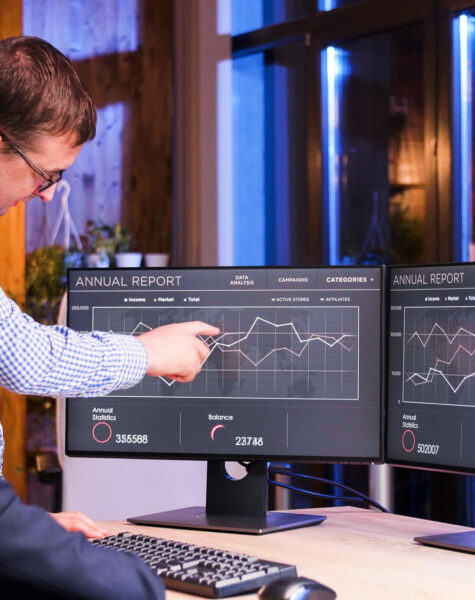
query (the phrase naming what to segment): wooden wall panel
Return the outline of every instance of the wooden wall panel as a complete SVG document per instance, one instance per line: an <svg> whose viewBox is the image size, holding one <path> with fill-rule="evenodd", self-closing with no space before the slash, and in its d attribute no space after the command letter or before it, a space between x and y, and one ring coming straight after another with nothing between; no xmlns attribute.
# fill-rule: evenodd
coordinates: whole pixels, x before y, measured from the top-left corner
<svg viewBox="0 0 475 600"><path fill-rule="evenodd" d="M10 209L6 215L0 218L0 284L4 291L18 302L22 302L24 297L25 246L25 205L21 204L16 207Z"/></svg>
<svg viewBox="0 0 475 600"><path fill-rule="evenodd" d="M172 0L86 0L66 3L62 0L24 0L24 32L45 38L70 57L99 108L99 124L96 139L85 147L75 164L65 175L72 185L71 204L72 217L78 229L84 232L86 220L93 219L113 223L119 220L132 227L138 239L138 249L142 251L169 250L171 245L172 161ZM58 209L58 198L49 205L30 203L27 212L27 250L49 243L48 229L52 228Z"/></svg>
<svg viewBox="0 0 475 600"><path fill-rule="evenodd" d="M2 0L0 3L0 40L11 36L21 35L22 31L22 0Z"/></svg>
<svg viewBox="0 0 475 600"><path fill-rule="evenodd" d="M3 474L11 482L17 492L26 500L26 466L25 443L25 417L26 403L25 398L9 392L0 388L0 419L3 425L6 444L5 460ZM7 215L0 218L0 286L9 294L21 301L24 295L25 224L25 217L24 204L9 211ZM22 26L22 0L1 0L0 5L0 38L21 34Z"/></svg>

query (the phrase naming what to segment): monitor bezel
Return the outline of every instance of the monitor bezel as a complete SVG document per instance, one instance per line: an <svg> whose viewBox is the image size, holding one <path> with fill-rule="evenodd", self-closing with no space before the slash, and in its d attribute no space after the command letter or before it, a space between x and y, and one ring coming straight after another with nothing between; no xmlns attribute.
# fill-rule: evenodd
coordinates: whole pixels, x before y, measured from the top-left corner
<svg viewBox="0 0 475 600"><path fill-rule="evenodd" d="M69 412L68 407L69 401L75 399L66 397L65 408L65 455L71 457L98 458L113 458L155 460L239 461L306 462L326 464L330 463L347 464L383 464L385 455L385 442L386 404L385 400L386 378L386 324L385 309L387 285L385 265L357 265L273 266L226 266L148 267L74 268L68 268L67 273L68 286L67 293L69 298L70 280L71 274L78 271L94 272L115 271L172 271L227 270L231 271L262 270L297 270L301 271L310 270L369 270L380 271L380 333L379 337L380 351L380 403L379 426L379 456L375 457L331 456L314 456L279 454L254 454L250 453L230 454L214 454L160 453L92 451L72 451L68 449ZM67 323L69 327L69 308L67 314Z"/></svg>
<svg viewBox="0 0 475 600"><path fill-rule="evenodd" d="M384 462L392 467L413 468L420 470L465 475L470 475L475 474L475 467L458 467L436 463L395 459L390 458L388 452L388 436L389 398L389 378L388 373L389 367L390 341L390 310L387 310L386 336L386 378L385 411ZM475 269L475 263L465 262L451 262L447 263L433 263L421 264L399 265L387 265L387 288L386 295L389 308L390 305L391 285L391 271L399 269L412 269L429 268L471 266Z"/></svg>

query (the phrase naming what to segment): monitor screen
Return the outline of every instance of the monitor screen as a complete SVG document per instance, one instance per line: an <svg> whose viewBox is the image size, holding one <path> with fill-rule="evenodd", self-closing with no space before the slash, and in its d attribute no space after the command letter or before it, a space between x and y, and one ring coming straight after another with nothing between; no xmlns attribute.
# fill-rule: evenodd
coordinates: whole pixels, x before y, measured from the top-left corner
<svg viewBox="0 0 475 600"><path fill-rule="evenodd" d="M389 268L389 337L388 362L387 455L387 461L396 464L464 472L475 472L475 264L452 264L447 265Z"/></svg>
<svg viewBox="0 0 475 600"><path fill-rule="evenodd" d="M96 456L219 459L284 459L338 461L380 461L382 457L382 333L381 329L382 271L380 267L323 268L230 268L69 270L68 323L73 329L86 332L97 330L133 335L170 323L201 320L220 327L220 335L203 339L211 350L196 379L188 384L161 377L145 377L137 387L117 391L103 398L76 398L67 400L67 454L74 456Z"/></svg>

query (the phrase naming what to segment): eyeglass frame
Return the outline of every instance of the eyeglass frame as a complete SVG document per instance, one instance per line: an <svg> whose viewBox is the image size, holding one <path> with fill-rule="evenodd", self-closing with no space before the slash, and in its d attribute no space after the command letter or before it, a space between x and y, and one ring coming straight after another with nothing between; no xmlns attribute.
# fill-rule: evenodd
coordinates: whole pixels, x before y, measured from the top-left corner
<svg viewBox="0 0 475 600"><path fill-rule="evenodd" d="M55 176L48 175L44 170L5 135L0 131L0 135L10 146L26 163L34 172L46 180L43 184L38 186L35 191L39 193L43 192L60 181L64 172L64 170L59 171Z"/></svg>

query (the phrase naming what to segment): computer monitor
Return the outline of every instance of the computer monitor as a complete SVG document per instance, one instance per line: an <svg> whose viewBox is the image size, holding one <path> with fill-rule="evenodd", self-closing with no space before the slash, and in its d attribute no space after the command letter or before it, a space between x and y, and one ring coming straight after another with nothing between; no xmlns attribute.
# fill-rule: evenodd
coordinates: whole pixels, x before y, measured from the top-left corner
<svg viewBox="0 0 475 600"><path fill-rule="evenodd" d="M475 473L475 263L411 267L394 267L389 269L389 315L387 439L386 461L396 465L465 473ZM452 534L415 539L427 544L475 551L475 531L468 534Z"/></svg>
<svg viewBox="0 0 475 600"><path fill-rule="evenodd" d="M207 507L130 519L135 522L259 532L295 525L288 514L267 513L266 461L308 461L377 462L382 460L382 295L383 269L379 267L313 268L239 268L69 270L68 292L68 325L79 331L99 330L134 335L170 323L201 319L221 329L219 336L203 338L211 351L195 381L183 384L163 377L146 377L135 388L116 391L105 398L76 398L67 400L66 452L69 456L198 459L208 461ZM239 481L232 480L223 469L224 461L250 461L247 477ZM303 518L301 524L313 522Z"/></svg>

